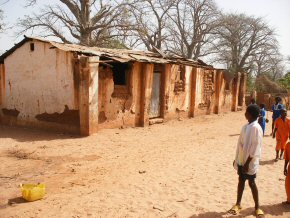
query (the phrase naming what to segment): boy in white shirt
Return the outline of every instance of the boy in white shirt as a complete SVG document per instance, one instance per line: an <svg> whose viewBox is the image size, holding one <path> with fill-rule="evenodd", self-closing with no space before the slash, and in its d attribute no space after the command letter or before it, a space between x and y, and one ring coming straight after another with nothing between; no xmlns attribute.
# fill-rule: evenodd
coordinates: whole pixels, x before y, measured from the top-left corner
<svg viewBox="0 0 290 218"><path fill-rule="evenodd" d="M260 113L260 108L256 105L249 105L246 110L245 116L249 123L242 127L241 133L238 141L235 160L233 164L239 176L239 179L237 195L237 201L235 205L228 211L231 214L235 215L239 213L241 209L241 201L245 185L247 179L250 186L255 204L255 213L257 217L264 217L264 212L260 209L259 202L258 189L255 182L256 174L259 166L259 162L261 155L261 148L262 144L263 132L261 127L258 123L257 119Z"/></svg>

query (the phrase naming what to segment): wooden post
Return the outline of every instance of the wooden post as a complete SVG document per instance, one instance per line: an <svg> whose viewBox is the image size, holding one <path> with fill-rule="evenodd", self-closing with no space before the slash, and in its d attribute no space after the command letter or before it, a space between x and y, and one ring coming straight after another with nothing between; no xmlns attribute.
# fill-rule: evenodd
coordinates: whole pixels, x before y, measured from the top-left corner
<svg viewBox="0 0 290 218"><path fill-rule="evenodd" d="M191 77L191 81L190 98L190 104L189 117L194 117L195 115L195 110L196 94L197 72L197 68L195 67L192 68Z"/></svg>
<svg viewBox="0 0 290 218"><path fill-rule="evenodd" d="M95 62L99 59L96 57L80 57L80 77L79 98L79 102L80 124L80 135L87 136L97 131L98 123L98 63Z"/></svg>
<svg viewBox="0 0 290 218"><path fill-rule="evenodd" d="M216 86L216 70L210 70L206 73L209 75L211 75L212 81L211 80L212 85L211 88L210 92L211 91L209 103L206 114L208 115L212 113L213 111L214 113L216 98L215 94ZM209 85L211 84L206 84Z"/></svg>
<svg viewBox="0 0 290 218"><path fill-rule="evenodd" d="M138 62L134 62L132 66L131 74L130 78L130 82L129 93L131 93L132 97L133 107L131 108L131 112L135 114L135 118L134 125L136 126L140 126L140 110L141 106L140 106L142 91L141 83L143 79L142 76L142 63Z"/></svg>
<svg viewBox="0 0 290 218"><path fill-rule="evenodd" d="M97 132L98 130L98 111L98 96L99 80L98 82L99 74L98 70L99 66L99 57L89 57L89 65L90 73L89 82L90 80L89 87L89 133L90 135Z"/></svg>
<svg viewBox="0 0 290 218"><path fill-rule="evenodd" d="M221 70L217 70L216 73L215 90L215 103L214 112L215 114L219 114L220 112L220 106L221 90L222 81L223 71Z"/></svg>
<svg viewBox="0 0 290 218"><path fill-rule="evenodd" d="M163 79L162 85L161 92L162 90L162 95L161 95L163 99L162 98L161 111L161 117L165 120L167 119L168 105L169 98L170 94L170 84L171 74L172 64L165 64L164 70L162 76L162 81Z"/></svg>
<svg viewBox="0 0 290 218"><path fill-rule="evenodd" d="M233 81L232 90L232 111L236 112L238 107L238 98L239 94L240 78L240 73L237 73Z"/></svg>
<svg viewBox="0 0 290 218"><path fill-rule="evenodd" d="M89 134L89 72L88 57L80 57L80 71L79 69L80 74L79 101L80 124L80 135L83 136L88 136Z"/></svg>
<svg viewBox="0 0 290 218"><path fill-rule="evenodd" d="M142 89L141 102L140 101L141 106L140 111L140 125L144 127L149 125L149 112L151 97L152 88L153 76L153 70L154 66L155 65L146 63L143 68L142 75L143 75L142 86L141 84Z"/></svg>
<svg viewBox="0 0 290 218"><path fill-rule="evenodd" d="M245 73L241 73L241 77L239 90L238 105L242 107L244 110L245 106L245 98L246 90L247 74Z"/></svg>

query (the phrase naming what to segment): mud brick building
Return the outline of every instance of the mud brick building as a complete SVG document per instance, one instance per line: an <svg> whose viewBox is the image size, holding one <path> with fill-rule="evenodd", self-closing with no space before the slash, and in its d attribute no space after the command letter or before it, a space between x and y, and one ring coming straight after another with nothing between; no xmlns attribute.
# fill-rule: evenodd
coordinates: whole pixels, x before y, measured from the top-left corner
<svg viewBox="0 0 290 218"><path fill-rule="evenodd" d="M245 105L246 74L242 73L231 75L223 70L214 68L200 61L189 60L178 56L167 56L161 53L156 53L121 49L108 49L60 43L37 38L26 37L0 57L0 123L4 124L38 128L80 134L85 136L94 133L103 128L113 128L143 126L178 118L188 118L200 115L230 111L236 111Z"/></svg>

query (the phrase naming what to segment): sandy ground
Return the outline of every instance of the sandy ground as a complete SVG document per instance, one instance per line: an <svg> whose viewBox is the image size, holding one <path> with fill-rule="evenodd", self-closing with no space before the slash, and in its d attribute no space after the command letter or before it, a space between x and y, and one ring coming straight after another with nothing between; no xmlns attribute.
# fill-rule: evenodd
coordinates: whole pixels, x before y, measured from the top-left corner
<svg viewBox="0 0 290 218"><path fill-rule="evenodd" d="M77 138L73 136L0 126L0 217L155 217L229 217L225 213L233 204L236 199L237 176L232 166L237 141L241 126L246 122L242 112L219 115L212 115L180 121L173 121L144 128L136 128L104 130L93 136L85 138ZM284 187L283 162L273 163L275 142L271 137L265 136L263 146L261 165L257 180L262 208L266 213L266 217L290 217L290 208L281 204L286 198ZM21 198L19 184L43 182L47 187L47 194L43 200L25 203ZM254 204L249 187L247 185L243 197L241 217L254 217ZM268 125L267 136L270 129Z"/></svg>

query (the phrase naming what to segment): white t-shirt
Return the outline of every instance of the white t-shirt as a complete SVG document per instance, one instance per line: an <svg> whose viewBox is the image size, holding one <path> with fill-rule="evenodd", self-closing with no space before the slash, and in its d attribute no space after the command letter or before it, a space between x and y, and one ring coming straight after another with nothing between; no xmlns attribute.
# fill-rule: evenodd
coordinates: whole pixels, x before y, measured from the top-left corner
<svg viewBox="0 0 290 218"><path fill-rule="evenodd" d="M243 126L238 141L236 152L235 165L235 169L237 169L237 165L243 166L246 162L249 156L253 158L249 164L249 170L246 174L252 175L256 174L259 166L259 162L261 155L262 140L263 136L263 132L260 125L259 126L258 121L254 121L253 123L247 124Z"/></svg>

